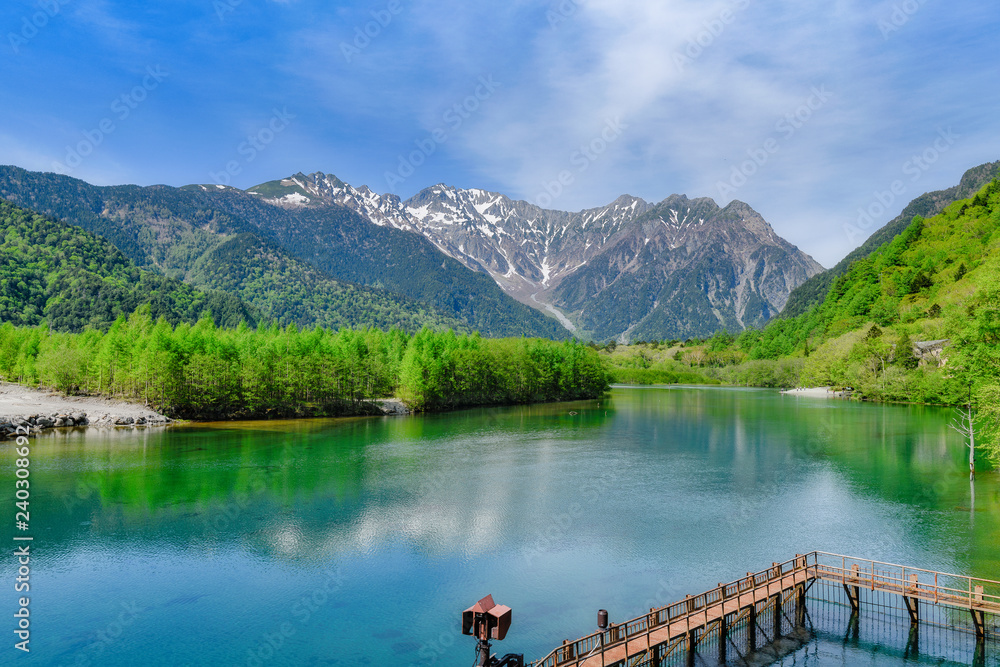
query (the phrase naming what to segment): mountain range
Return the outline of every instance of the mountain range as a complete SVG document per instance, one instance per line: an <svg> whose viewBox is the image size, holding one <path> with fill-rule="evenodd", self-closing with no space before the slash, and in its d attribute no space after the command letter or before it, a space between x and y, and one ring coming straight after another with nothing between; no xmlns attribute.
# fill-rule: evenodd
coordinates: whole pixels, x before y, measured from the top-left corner
<svg viewBox="0 0 1000 667"><path fill-rule="evenodd" d="M674 195L656 204L626 194L603 207L574 212L549 210L490 191L434 185L407 200L348 184L328 173L298 174L243 190L223 185L97 187L66 176L0 166L0 197L107 239L143 272L147 285L156 273L204 291L216 302L224 295L236 299L226 312L246 312L252 320L332 327L359 326L477 330L488 336L532 336L624 341L702 337L723 329L732 332L761 326L779 314L793 318L823 301L833 282L857 262L903 231L915 215L933 216L952 202L970 196L1000 174L1000 161L970 169L955 188L923 194L829 272L782 238L747 204L735 200L723 208L710 199ZM59 322L83 322L86 317L74 316ZM142 302L142 294L134 293L129 301Z"/></svg>
<svg viewBox="0 0 1000 667"><path fill-rule="evenodd" d="M413 233L426 238L440 251L474 271L488 273L505 292L522 302L552 314L574 335L601 340L683 338L709 335L720 329L735 331L763 324L781 311L793 289L824 269L812 259L777 235L764 218L739 200L721 209L712 199L674 195L656 205L625 194L608 205L574 213L550 210L481 189L460 189L441 184L427 188L405 201L394 195L381 195L364 186L356 188L329 174L301 174L249 188L246 192L277 207L300 214L346 208L377 226Z"/></svg>
<svg viewBox="0 0 1000 667"><path fill-rule="evenodd" d="M14 167L0 167L0 196L17 205L80 227L109 241L139 268L150 270L206 290L217 290L239 298L260 314L261 320L285 324L418 329L422 326L480 331L485 336L536 336L563 340L571 335L558 322L506 295L486 273L474 272L438 251L429 241L411 233L375 226L343 206L313 211L288 211L235 188L213 187L121 186L99 187L62 175L32 172Z"/></svg>
<svg viewBox="0 0 1000 667"><path fill-rule="evenodd" d="M424 326L480 331L483 335L614 340L685 338L761 325L780 312L793 289L823 269L816 262L776 235L768 223L747 205L736 201L721 209L714 201L675 195L655 205L627 194L603 207L572 213L545 209L492 192L439 185L427 188L408 200L354 187L328 174L300 174L244 190L222 185L98 187L67 176L0 166L0 197L107 239L141 269L235 297L266 321L297 325L401 327L410 330Z"/></svg>

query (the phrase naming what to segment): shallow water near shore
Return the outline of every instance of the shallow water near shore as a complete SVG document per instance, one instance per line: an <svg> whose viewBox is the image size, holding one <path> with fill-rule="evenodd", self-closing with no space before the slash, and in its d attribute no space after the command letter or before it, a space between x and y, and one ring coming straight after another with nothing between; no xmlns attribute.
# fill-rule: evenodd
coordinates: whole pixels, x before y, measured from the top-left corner
<svg viewBox="0 0 1000 667"><path fill-rule="evenodd" d="M807 551L822 550L1000 580L1000 477L986 472L970 487L961 438L948 429L950 411L916 406L884 406L781 395L775 391L710 388L616 388L600 401L476 410L423 416L200 424L141 431L86 430L42 435L31 447L31 654L0 646L0 664L65 665L465 665L473 661L473 643L459 633L460 612L488 593L515 610L510 634L493 649L539 659L562 641L594 630L597 608L607 608L616 623ZM783 664L851 664L860 656L872 664L903 664L904 646L864 637L841 652L835 637L822 634ZM14 451L4 442L0 493L7 510L6 544L14 544ZM11 585L16 575L14 558L5 558L0 577ZM7 605L13 612L16 596L8 587Z"/></svg>

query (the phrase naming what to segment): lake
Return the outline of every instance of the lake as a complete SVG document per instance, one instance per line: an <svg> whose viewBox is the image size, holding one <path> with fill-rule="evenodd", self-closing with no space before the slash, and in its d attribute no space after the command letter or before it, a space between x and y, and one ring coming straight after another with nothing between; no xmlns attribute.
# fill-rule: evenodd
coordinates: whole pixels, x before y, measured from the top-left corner
<svg viewBox="0 0 1000 667"><path fill-rule="evenodd" d="M594 631L599 607L616 623L807 551L821 550L1000 580L1000 480L995 472L979 474L972 494L961 437L948 429L950 410L912 406L888 406L780 395L774 391L721 388L616 388L603 400L403 417L187 425L148 431L83 430L42 436L31 448L31 654L14 650L10 615L0 665L469 665L475 644L459 632L460 612L488 593L514 610L511 632L493 650L538 659L562 641ZM850 664L835 637L822 637L785 659L785 664ZM8 509L6 544L13 545L14 451L6 443L0 492ZM902 651L863 643L850 649L871 664L902 664ZM6 609L16 610L14 557L0 562Z"/></svg>

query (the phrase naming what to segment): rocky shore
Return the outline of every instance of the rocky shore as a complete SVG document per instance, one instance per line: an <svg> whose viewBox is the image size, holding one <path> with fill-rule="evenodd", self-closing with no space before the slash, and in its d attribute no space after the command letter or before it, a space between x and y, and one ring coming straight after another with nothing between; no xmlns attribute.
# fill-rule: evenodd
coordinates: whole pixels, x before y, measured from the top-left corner
<svg viewBox="0 0 1000 667"><path fill-rule="evenodd" d="M104 413L92 420L83 412L63 413L65 414L54 413L47 415L37 414L9 417L0 417L0 439L11 439L21 435L34 435L46 429L84 426L101 427L163 426L171 422L170 418L154 413L137 417L115 415Z"/></svg>
<svg viewBox="0 0 1000 667"><path fill-rule="evenodd" d="M22 435L26 429L31 436L48 429L76 427L138 427L161 426L170 423L170 419L144 405L96 397L65 396L10 383L0 383L0 438L14 438L20 433L16 432L20 426Z"/></svg>
<svg viewBox="0 0 1000 667"><path fill-rule="evenodd" d="M401 400L394 398L388 399L378 399L375 403L381 411L383 415L390 416L399 416L412 414L412 412Z"/></svg>

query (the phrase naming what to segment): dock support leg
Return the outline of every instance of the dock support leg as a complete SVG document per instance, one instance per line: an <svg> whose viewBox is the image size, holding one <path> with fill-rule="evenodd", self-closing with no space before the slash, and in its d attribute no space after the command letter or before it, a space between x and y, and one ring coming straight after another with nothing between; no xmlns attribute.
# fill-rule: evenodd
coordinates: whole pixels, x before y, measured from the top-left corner
<svg viewBox="0 0 1000 667"><path fill-rule="evenodd" d="M774 608L772 629L773 635L771 639L772 642L777 641L782 635L781 629L782 621L782 593L775 594L777 595L772 596L774 601Z"/></svg>
<svg viewBox="0 0 1000 667"><path fill-rule="evenodd" d="M651 667L661 667L661 646L655 646L650 649L651 657L651 661L650 663Z"/></svg>
<svg viewBox="0 0 1000 667"><path fill-rule="evenodd" d="M904 601L910 618L911 626L917 626L919 623L919 612L918 599L907 596L904 596Z"/></svg>
<svg viewBox="0 0 1000 667"><path fill-rule="evenodd" d="M985 639L985 621L984 612L979 610L971 609L970 611L973 619L977 639Z"/></svg>
<svg viewBox="0 0 1000 667"><path fill-rule="evenodd" d="M986 663L986 645L985 638L977 637L976 647L972 663L973 667L985 667Z"/></svg>
<svg viewBox="0 0 1000 667"><path fill-rule="evenodd" d="M804 584L800 584L797 588L796 597L795 622L797 628L801 628L805 626L806 608L806 597Z"/></svg>
<svg viewBox="0 0 1000 667"><path fill-rule="evenodd" d="M859 614L852 611L849 621L847 632L845 635L845 644L848 642L857 642L859 638Z"/></svg>
<svg viewBox="0 0 1000 667"><path fill-rule="evenodd" d="M848 596L853 613L858 613L860 610L860 590L859 586L848 586L847 584L843 584L844 589Z"/></svg>
<svg viewBox="0 0 1000 667"><path fill-rule="evenodd" d="M909 631L908 639L904 655L904 660L917 660L919 657L919 624L912 624Z"/></svg>
<svg viewBox="0 0 1000 667"><path fill-rule="evenodd" d="M747 624L748 650L748 654L753 653L757 651L757 617L756 604L751 604L749 611Z"/></svg>
<svg viewBox="0 0 1000 667"><path fill-rule="evenodd" d="M719 622L719 648L718 661L721 665L725 665L727 661L727 648L729 624L729 619L724 613Z"/></svg>
<svg viewBox="0 0 1000 667"><path fill-rule="evenodd" d="M690 667L694 667L696 663L696 658L697 630L690 630L686 636L686 664Z"/></svg>

